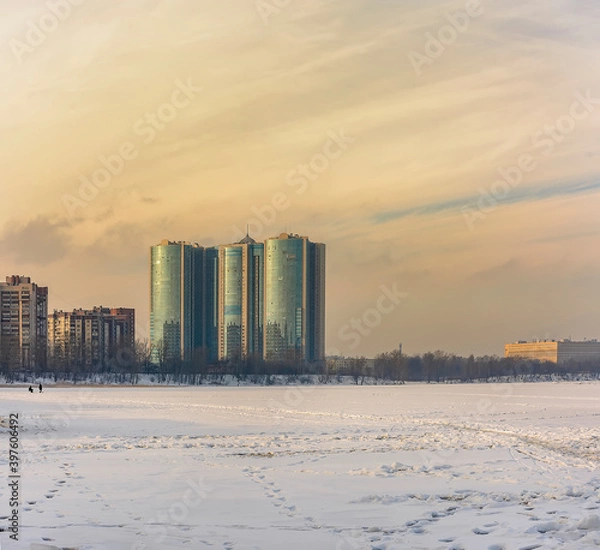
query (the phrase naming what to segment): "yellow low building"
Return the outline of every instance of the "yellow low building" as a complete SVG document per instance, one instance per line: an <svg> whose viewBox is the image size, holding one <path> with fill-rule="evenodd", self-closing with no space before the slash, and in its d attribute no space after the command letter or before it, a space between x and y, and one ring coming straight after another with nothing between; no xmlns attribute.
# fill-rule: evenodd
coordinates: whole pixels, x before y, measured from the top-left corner
<svg viewBox="0 0 600 550"><path fill-rule="evenodd" d="M579 342L567 340L562 341L548 341L528 342L522 341L505 345L505 357L516 357L542 361L548 361L559 364L563 364L573 360L577 361L600 360L600 342L594 340Z"/></svg>

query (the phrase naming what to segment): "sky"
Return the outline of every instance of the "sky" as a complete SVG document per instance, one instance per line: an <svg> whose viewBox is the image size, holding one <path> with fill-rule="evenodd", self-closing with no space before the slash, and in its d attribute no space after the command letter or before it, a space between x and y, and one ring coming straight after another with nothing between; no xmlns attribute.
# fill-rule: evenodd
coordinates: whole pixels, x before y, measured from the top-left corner
<svg viewBox="0 0 600 550"><path fill-rule="evenodd" d="M148 337L149 247L166 238L211 246L239 240L247 228L257 241L289 230L327 245L327 352L369 356L398 347L411 354L440 349L459 354L503 354L503 344L521 339L600 338L600 173L598 141L600 127L599 4L591 0L475 0L444 2L437 0L124 0L116 3L97 0L0 0L0 198L0 275L21 274L50 289L50 310L97 306L136 307L139 338Z"/></svg>

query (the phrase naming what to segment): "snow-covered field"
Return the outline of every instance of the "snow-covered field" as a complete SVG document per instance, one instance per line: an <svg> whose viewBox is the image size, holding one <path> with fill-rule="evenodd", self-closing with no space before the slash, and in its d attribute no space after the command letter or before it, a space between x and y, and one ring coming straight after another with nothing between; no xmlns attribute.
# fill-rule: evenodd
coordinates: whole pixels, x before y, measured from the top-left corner
<svg viewBox="0 0 600 550"><path fill-rule="evenodd" d="M19 543L11 542L7 532L0 533L2 550L57 548L97 550L186 549L333 549L478 549L591 548L600 545L600 383L537 383L527 384L429 385L336 387L152 388L46 388L43 394L30 394L23 388L0 388L0 424L5 424L10 413L19 413L22 465ZM0 425L0 477L8 478L8 430ZM7 528L9 517L7 482L0 487L0 528Z"/></svg>

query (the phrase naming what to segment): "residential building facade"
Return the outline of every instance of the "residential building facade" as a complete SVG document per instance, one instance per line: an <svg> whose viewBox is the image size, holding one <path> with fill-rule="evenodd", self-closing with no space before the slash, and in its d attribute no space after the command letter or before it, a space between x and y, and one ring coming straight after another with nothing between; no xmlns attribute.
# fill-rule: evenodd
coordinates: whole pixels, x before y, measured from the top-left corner
<svg viewBox="0 0 600 550"><path fill-rule="evenodd" d="M135 310L128 308L107 308L100 306L90 310L76 309L70 312L55 311L48 316L48 340L49 356L55 369L101 370L123 367L130 362L135 351Z"/></svg>
<svg viewBox="0 0 600 550"><path fill-rule="evenodd" d="M4 368L15 369L40 369L46 366L47 348L47 330L48 288L39 286L28 277L12 275L7 277L5 282L0 283L0 363Z"/></svg>

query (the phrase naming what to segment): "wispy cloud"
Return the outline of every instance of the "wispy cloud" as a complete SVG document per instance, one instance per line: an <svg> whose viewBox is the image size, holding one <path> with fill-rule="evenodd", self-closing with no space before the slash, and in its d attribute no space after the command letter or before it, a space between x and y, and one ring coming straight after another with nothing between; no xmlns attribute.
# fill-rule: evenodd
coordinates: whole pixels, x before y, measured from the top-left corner
<svg viewBox="0 0 600 550"><path fill-rule="evenodd" d="M572 182L561 182L518 188L513 190L504 198L498 202L498 206L507 206L518 203L540 201L565 197L599 193L600 189L600 175L598 181ZM478 202L479 195L472 196L446 201L434 202L410 208L383 212L374 215L371 220L378 225L411 216L432 216L445 212L456 212L460 214L461 208Z"/></svg>

